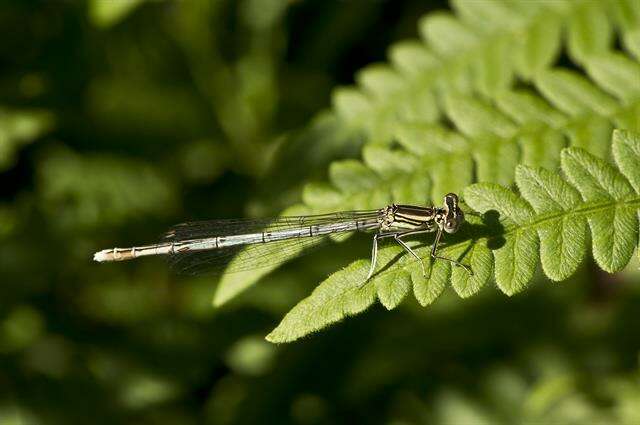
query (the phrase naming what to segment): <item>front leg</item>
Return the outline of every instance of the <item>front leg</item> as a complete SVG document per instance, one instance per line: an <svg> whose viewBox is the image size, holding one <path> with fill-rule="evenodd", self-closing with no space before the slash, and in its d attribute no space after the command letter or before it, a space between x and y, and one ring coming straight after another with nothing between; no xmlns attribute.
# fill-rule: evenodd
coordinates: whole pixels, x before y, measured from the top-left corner
<svg viewBox="0 0 640 425"><path fill-rule="evenodd" d="M394 235L394 238L403 248L420 262L424 278L427 276L426 271L423 260L404 242L401 238L408 236L419 234L428 233L431 231L429 230L418 230L414 231L410 231Z"/></svg>
<svg viewBox="0 0 640 425"><path fill-rule="evenodd" d="M442 229L439 229L433 244L431 252L431 257L435 259L439 259L448 261L453 264L459 266L463 268L473 277L473 272L471 268L455 260L445 257L437 255L437 249L440 239L442 235Z"/></svg>

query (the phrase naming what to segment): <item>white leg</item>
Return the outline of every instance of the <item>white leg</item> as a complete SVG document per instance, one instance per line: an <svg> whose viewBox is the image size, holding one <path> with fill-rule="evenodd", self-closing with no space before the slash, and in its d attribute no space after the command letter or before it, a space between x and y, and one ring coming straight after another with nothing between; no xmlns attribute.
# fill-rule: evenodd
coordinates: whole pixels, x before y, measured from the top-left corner
<svg viewBox="0 0 640 425"><path fill-rule="evenodd" d="M371 277L375 269L377 258L377 242L379 235L380 234L375 234L373 238L372 254L371 259L371 263L369 272L365 281L366 283Z"/></svg>
<svg viewBox="0 0 640 425"><path fill-rule="evenodd" d="M391 236L395 237L396 235L395 233L387 234L382 234L378 233L374 235L373 240L372 253L371 264L367 279L358 286L362 286L369 281L375 271L375 267L377 262L378 244L378 240L387 237L391 237Z"/></svg>

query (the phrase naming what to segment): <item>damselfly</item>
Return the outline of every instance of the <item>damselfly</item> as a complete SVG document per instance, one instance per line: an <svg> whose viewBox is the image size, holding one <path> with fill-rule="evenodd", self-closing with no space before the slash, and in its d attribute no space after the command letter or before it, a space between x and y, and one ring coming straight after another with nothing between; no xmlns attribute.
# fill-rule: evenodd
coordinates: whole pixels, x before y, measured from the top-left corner
<svg viewBox="0 0 640 425"><path fill-rule="evenodd" d="M458 204L457 194L450 193L445 196L443 207L427 207L393 204L377 210L339 212L319 215L299 216L289 216L259 220L215 220L180 224L172 228L165 236L163 241L157 244L127 248L115 248L103 250L94 254L94 260L99 262L128 260L144 256L163 255L169 256L172 266L182 273L195 274L210 271L234 272L281 263L326 240L329 235L357 231L374 232L370 269L365 282L371 278L375 270L378 253L378 241L385 238L391 238L407 252L420 262L423 274L427 276L423 261L405 241L406 237L419 234L437 232L431 250L431 257L435 260L444 260L463 268L472 274L472 270L467 266L455 260L438 255L437 249L443 233L456 233L464 221L464 215Z"/></svg>

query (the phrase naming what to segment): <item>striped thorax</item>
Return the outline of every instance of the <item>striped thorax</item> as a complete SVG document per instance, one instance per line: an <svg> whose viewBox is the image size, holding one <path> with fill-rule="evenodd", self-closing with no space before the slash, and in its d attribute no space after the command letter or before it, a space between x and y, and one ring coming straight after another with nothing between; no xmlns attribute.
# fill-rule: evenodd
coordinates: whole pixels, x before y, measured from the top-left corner
<svg viewBox="0 0 640 425"><path fill-rule="evenodd" d="M423 207L411 205L406 205L392 204L380 210L380 214L379 223L383 232L398 230L419 230L429 232L433 232L440 228L448 233L455 233L464 221L464 215L458 206L458 199L455 194L450 193L445 196L443 207L439 208L435 207Z"/></svg>

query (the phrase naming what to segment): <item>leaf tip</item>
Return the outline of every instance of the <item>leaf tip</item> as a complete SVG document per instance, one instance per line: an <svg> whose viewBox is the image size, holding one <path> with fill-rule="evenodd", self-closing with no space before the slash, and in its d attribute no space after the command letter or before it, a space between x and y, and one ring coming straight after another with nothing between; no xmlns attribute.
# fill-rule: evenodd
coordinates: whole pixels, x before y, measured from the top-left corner
<svg viewBox="0 0 640 425"><path fill-rule="evenodd" d="M617 128L613 130L612 139L615 144L618 140L619 140L627 136L629 132L629 131Z"/></svg>
<svg viewBox="0 0 640 425"><path fill-rule="evenodd" d="M215 309L220 307L229 301L232 297L228 296L225 292L218 291L217 290L212 299L212 305Z"/></svg>
<svg viewBox="0 0 640 425"><path fill-rule="evenodd" d="M265 336L265 340L270 343L275 344L280 344L288 341L281 338L277 333L277 328L271 332L267 335Z"/></svg>
<svg viewBox="0 0 640 425"><path fill-rule="evenodd" d="M299 332L289 329L289 330L281 323L267 335L265 336L265 340L273 344L281 344L290 343L302 338L317 331L315 330L307 330L305 334L305 332Z"/></svg>
<svg viewBox="0 0 640 425"><path fill-rule="evenodd" d="M519 285L513 286L501 284L498 284L498 286L501 292L502 292L510 298L517 295L522 292L526 289L527 285Z"/></svg>

